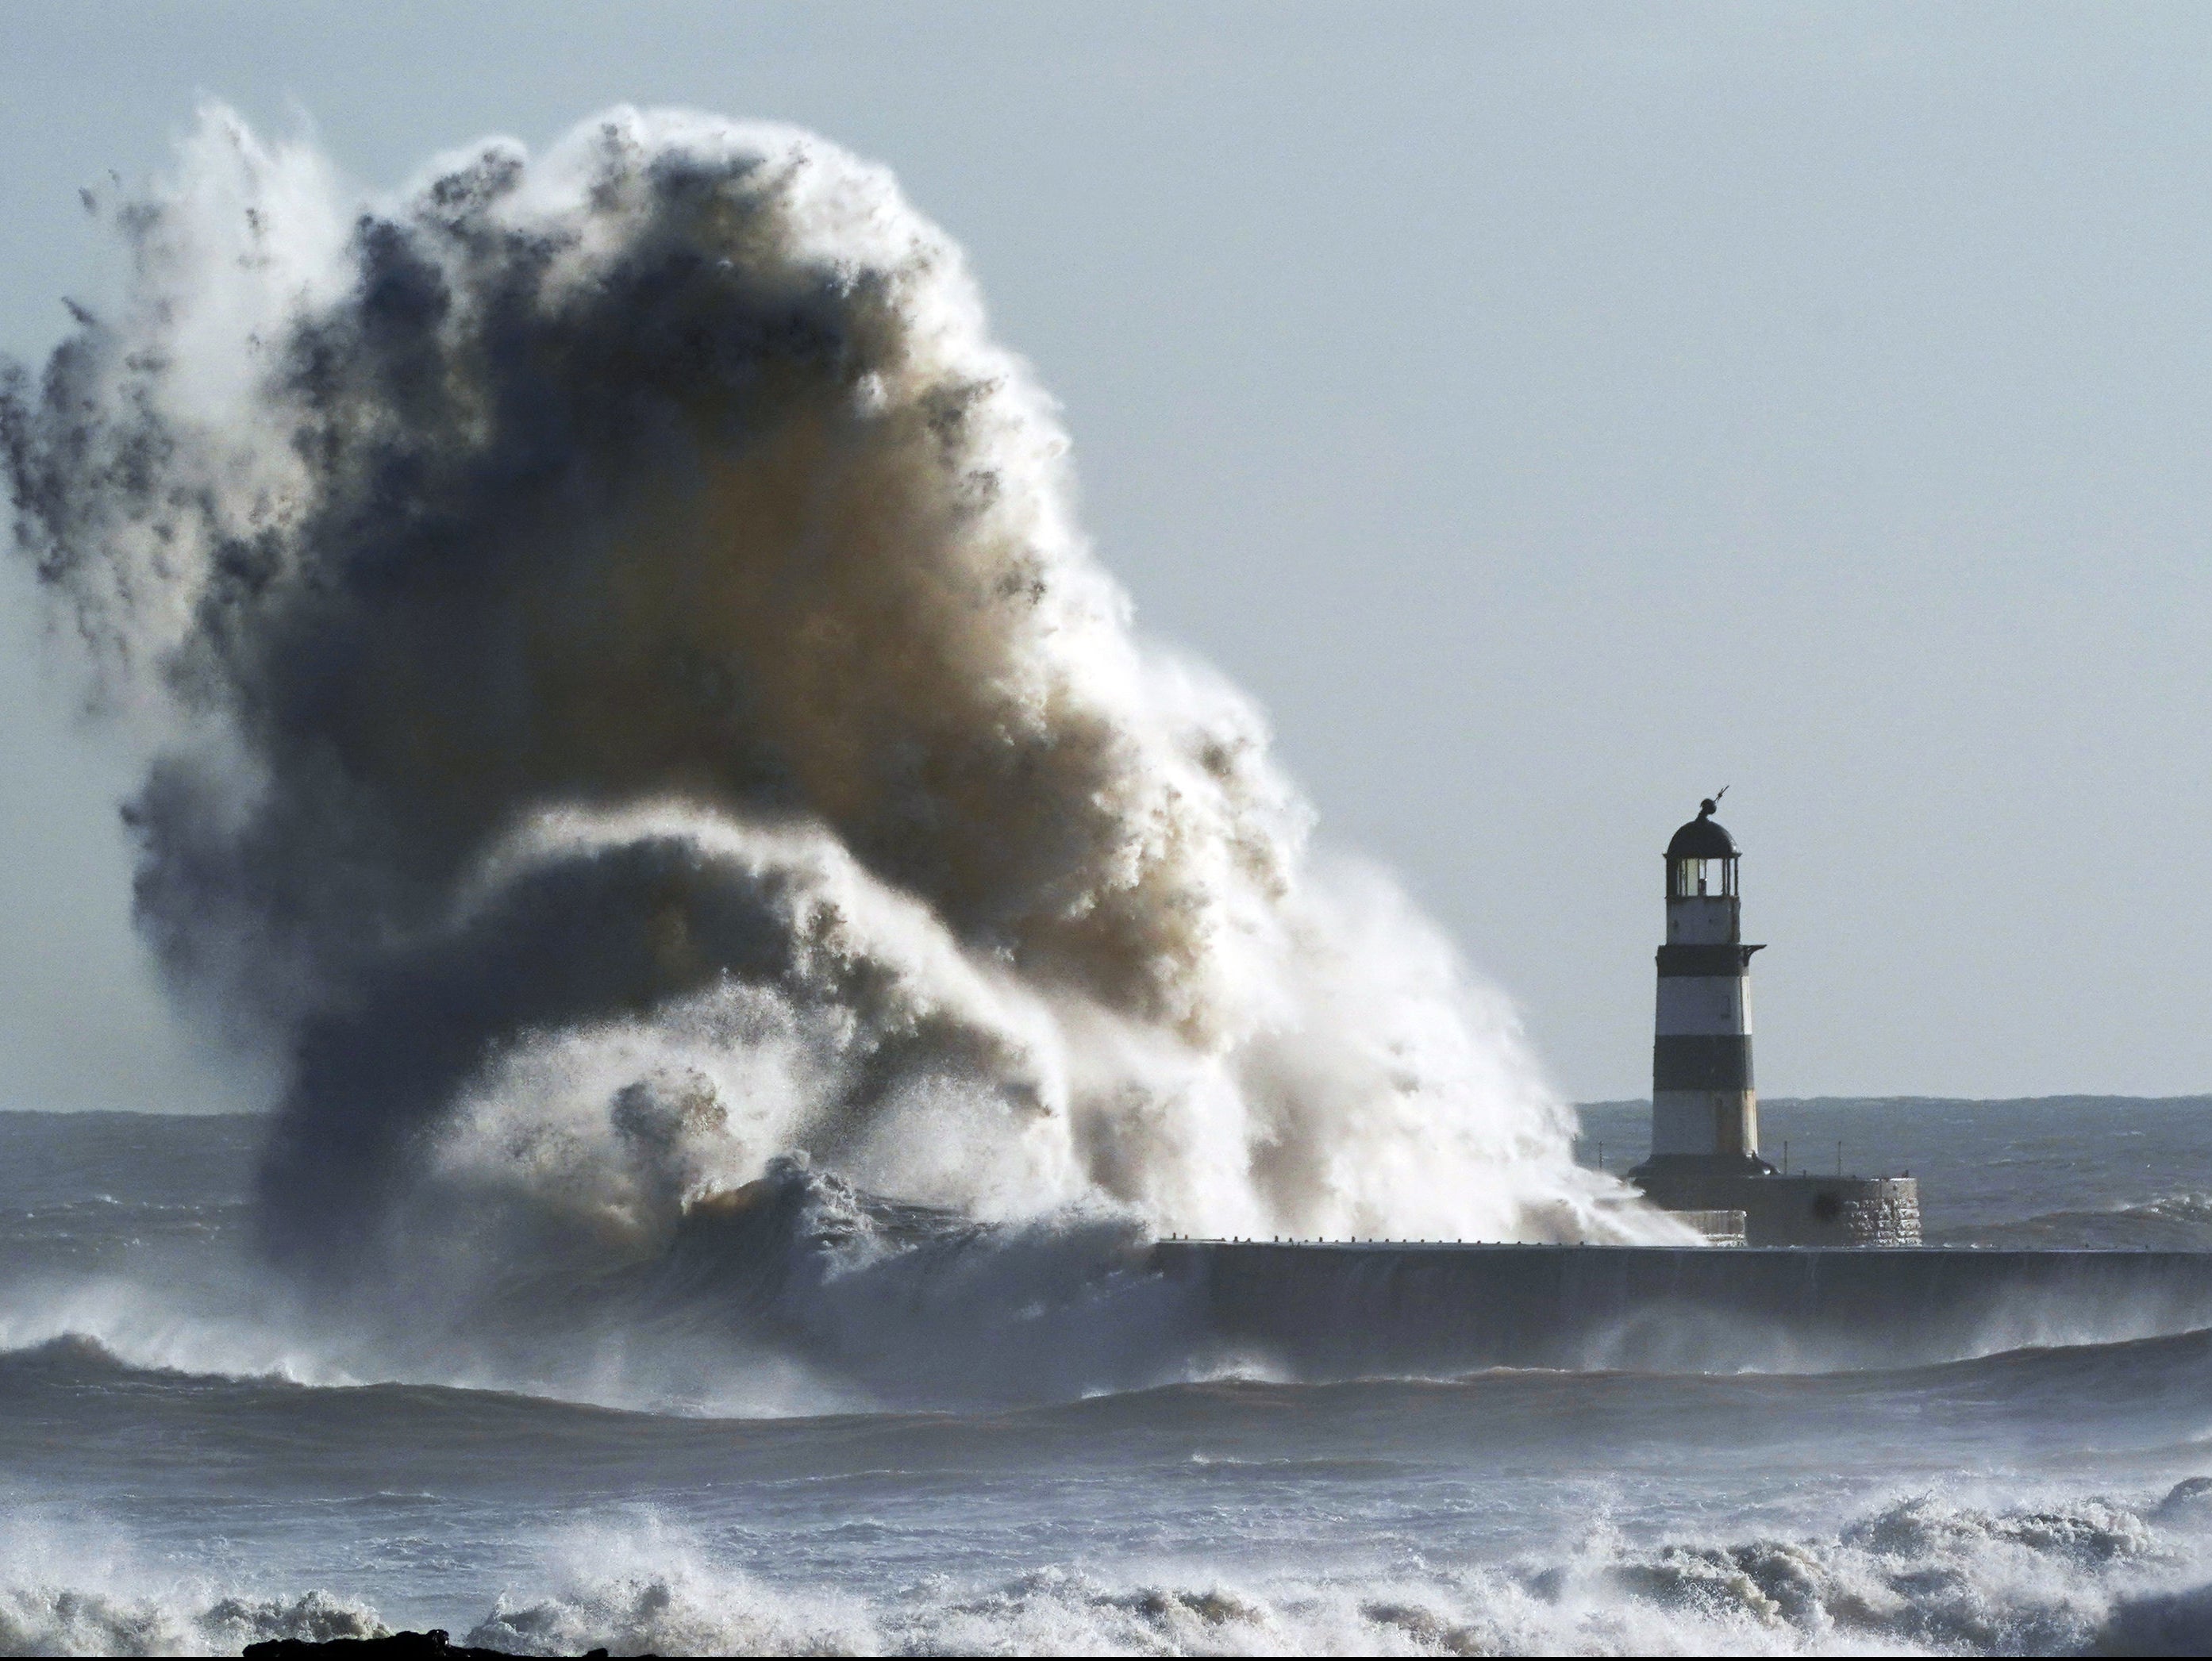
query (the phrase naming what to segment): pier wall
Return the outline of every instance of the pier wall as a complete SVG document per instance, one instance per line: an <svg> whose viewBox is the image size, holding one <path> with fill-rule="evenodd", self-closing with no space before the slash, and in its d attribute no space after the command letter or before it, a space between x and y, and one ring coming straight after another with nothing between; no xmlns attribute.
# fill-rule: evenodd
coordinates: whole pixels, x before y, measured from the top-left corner
<svg viewBox="0 0 2212 1661"><path fill-rule="evenodd" d="M1188 1288L1222 1349L1304 1377L1346 1377L1383 1372L1456 1372L1495 1366L1728 1370L1737 1368L1825 1369L1932 1362L2033 1345L2112 1342L2212 1326L2212 1253L2139 1252L2016 1252L1925 1248L1642 1247L1166 1241L1152 1248L1153 1267Z"/></svg>

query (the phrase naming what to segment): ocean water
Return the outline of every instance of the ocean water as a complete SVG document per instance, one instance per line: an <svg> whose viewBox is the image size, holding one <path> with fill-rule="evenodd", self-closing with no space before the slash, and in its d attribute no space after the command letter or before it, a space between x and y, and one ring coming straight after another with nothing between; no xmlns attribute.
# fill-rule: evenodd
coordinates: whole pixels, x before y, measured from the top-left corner
<svg viewBox="0 0 2212 1661"><path fill-rule="evenodd" d="M2212 1331L1837 1374L1516 1373L1310 1385L1195 1356L1140 1276L1097 1267L1097 1239L981 1236L917 1215L881 1227L868 1264L823 1279L786 1262L773 1288L711 1252L641 1292L517 1278L510 1304L330 1311L252 1266L255 1118L0 1114L0 1650L158 1653L430 1625L516 1653L615 1652L1265 1653L2201 1652L2212 1640ZM2212 1247L2212 1100L1827 1102L1769 1104L1767 1142L1817 1168L1910 1169L1923 1180L1930 1237L1953 1243ZM1641 1153L1632 1104L1585 1110L1586 1154L1619 1168ZM1028 1287L1026 1348L974 1313ZM794 1179L811 1238L834 1233L822 1192Z"/></svg>

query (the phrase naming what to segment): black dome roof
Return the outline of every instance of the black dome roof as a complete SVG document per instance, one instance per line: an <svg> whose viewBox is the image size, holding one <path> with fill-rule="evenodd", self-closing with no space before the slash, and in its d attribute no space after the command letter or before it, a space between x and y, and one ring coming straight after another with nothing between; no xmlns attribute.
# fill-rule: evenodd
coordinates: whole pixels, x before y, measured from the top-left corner
<svg viewBox="0 0 2212 1661"><path fill-rule="evenodd" d="M1730 834L1711 817L1717 804L1712 800L1703 802L1698 817L1679 828L1669 842L1665 856L1668 860L1735 858L1739 852Z"/></svg>

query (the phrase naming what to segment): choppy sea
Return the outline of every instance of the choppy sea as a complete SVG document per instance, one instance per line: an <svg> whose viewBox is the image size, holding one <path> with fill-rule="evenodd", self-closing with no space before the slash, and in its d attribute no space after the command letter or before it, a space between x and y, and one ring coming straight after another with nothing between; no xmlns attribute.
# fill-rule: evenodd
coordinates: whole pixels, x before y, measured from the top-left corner
<svg viewBox="0 0 2212 1661"><path fill-rule="evenodd" d="M563 1367L489 1341L450 1367L434 1310L410 1347L404 1308L374 1342L322 1333L248 1269L255 1118L16 1113L0 1116L0 1643L7 1653L193 1652L411 1626L514 1652L2201 1652L2212 1644L2212 1332L1962 1357L1940 1365L1832 1374L1501 1372L1316 1385L1230 1372L963 1403L951 1385L902 1405L817 1391L799 1373L746 1394L640 1394L618 1331L580 1318ZM2212 1248L2212 1100L1768 1102L1765 1141L1804 1169L1910 1170L1922 1180L1929 1238L1941 1243ZM1639 1104L1584 1109L1584 1158L1621 1169L1642 1154ZM909 1310L896 1334L928 1373L929 1312Z"/></svg>

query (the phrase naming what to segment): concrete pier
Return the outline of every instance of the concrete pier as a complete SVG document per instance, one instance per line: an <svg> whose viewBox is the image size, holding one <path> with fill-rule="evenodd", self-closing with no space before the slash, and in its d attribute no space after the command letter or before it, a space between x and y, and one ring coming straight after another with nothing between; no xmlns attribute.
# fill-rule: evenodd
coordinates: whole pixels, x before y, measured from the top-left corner
<svg viewBox="0 0 2212 1661"><path fill-rule="evenodd" d="M1152 1266L1189 1290L1208 1329L1225 1350L1315 1379L1405 1372L1446 1373L1489 1367L1828 1370L1932 1362L2036 1345L2118 1341L2212 1326L2212 1253L2143 1252L2016 1252L1913 1247L1735 1248L1166 1241L1152 1249Z"/></svg>

